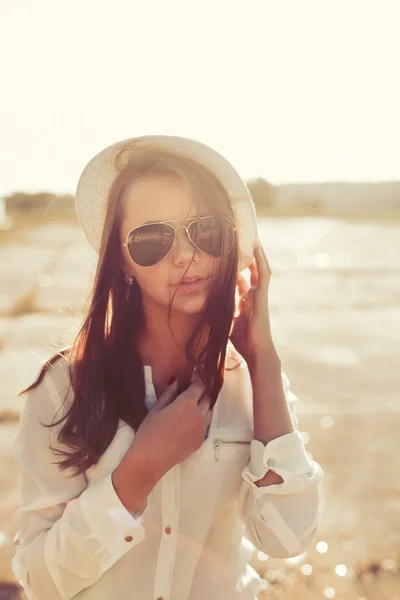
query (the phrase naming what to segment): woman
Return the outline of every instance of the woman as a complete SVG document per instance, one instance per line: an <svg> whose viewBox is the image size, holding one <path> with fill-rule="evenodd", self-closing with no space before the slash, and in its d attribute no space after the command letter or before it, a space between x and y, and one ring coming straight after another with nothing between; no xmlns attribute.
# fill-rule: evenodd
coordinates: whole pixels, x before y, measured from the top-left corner
<svg viewBox="0 0 400 600"><path fill-rule="evenodd" d="M76 205L80 225L99 256L88 313L74 343L46 361L34 383L24 391L27 395L12 450L22 474L21 508L13 516L18 528L13 570L29 599L208 600L255 599L260 588L260 577L248 564L255 548L276 558L301 554L314 538L320 521L321 467L307 456L293 411L294 397L271 337L268 309L269 265L258 239L253 201L242 179L223 156L197 141L171 136L147 136L117 142L94 157L85 168L77 186ZM242 272L248 266L251 274L250 285Z"/></svg>

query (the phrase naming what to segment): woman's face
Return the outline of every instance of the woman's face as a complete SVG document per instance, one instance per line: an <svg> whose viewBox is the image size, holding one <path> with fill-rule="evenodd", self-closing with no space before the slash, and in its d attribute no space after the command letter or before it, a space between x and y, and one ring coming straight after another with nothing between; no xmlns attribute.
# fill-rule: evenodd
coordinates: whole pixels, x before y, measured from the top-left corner
<svg viewBox="0 0 400 600"><path fill-rule="evenodd" d="M166 307L170 304L173 295L175 294L172 308L188 313L196 313L201 310L206 300L219 259L207 255L196 248L187 238L185 229L181 227L178 232L176 242L167 257L154 266L142 267L133 262L126 247L122 247L125 272L135 277L141 289L143 302L150 301ZM125 241L128 233L134 228L144 224L148 221L166 221L177 220L173 224L176 228L187 218L212 214L205 204L195 202L192 191L178 176L169 175L143 177L132 183L126 191L124 199L124 215L120 231L121 241ZM183 285L177 285L183 277L190 277L200 275L208 278L200 290L191 291Z"/></svg>

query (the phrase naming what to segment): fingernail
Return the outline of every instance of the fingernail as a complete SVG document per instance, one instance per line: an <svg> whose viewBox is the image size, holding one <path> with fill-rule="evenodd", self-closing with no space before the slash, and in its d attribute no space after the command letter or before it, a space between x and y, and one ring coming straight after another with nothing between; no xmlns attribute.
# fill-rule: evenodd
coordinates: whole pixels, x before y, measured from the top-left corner
<svg viewBox="0 0 400 600"><path fill-rule="evenodd" d="M168 384L168 385L172 385L176 380L176 377L174 376L172 376L169 381Z"/></svg>

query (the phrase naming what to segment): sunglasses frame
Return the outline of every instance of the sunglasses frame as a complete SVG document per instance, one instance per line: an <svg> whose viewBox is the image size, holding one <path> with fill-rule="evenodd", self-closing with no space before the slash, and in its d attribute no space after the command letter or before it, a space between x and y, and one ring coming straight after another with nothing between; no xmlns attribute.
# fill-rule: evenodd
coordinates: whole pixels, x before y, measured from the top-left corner
<svg viewBox="0 0 400 600"><path fill-rule="evenodd" d="M209 256L213 256L208 254L202 250L194 243L189 234L188 229L192 224L194 222L201 219L213 217L215 215L207 215L196 218L198 217L192 218L184 219L184 221L191 221L186 225L182 225L177 228L173 225L170 224L180 222L180 220L158 221L150 222L143 225L138 226L134 228L129 231L126 237L125 242L121 242L122 246L127 248L128 253L131 260L137 265L143 268L148 268L156 265L163 261L170 253L176 243L178 232L182 226L186 231L186 236L189 241L201 252ZM174 240L169 250L165 256L159 261L151 265L146 266L140 265L134 261L129 251L128 240L133 231L139 229L148 225L153 225L155 224L166 224L170 226L174 231ZM228 217L224 216L225 219L231 224L233 232L237 231L233 223ZM233 243L231 247L228 252L232 251Z"/></svg>

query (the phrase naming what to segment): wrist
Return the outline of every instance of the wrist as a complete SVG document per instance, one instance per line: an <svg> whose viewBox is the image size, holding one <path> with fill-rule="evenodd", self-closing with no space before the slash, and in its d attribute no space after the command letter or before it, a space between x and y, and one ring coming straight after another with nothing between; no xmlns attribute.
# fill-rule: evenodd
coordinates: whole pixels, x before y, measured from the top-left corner
<svg viewBox="0 0 400 600"><path fill-rule="evenodd" d="M112 483L116 492L124 506L132 513L137 513L145 504L148 497L158 481L162 476L155 471L143 466L143 464L134 453L131 451L127 453L111 475Z"/></svg>
<svg viewBox="0 0 400 600"><path fill-rule="evenodd" d="M277 351L273 343L271 341L271 345L254 349L246 361L251 375L261 372L265 373L270 371L274 372L277 371L281 372L281 360Z"/></svg>
<svg viewBox="0 0 400 600"><path fill-rule="evenodd" d="M141 486L151 490L162 477L164 474L160 468L152 463L148 459L140 457L133 449L128 454L128 469L131 477L140 482Z"/></svg>

